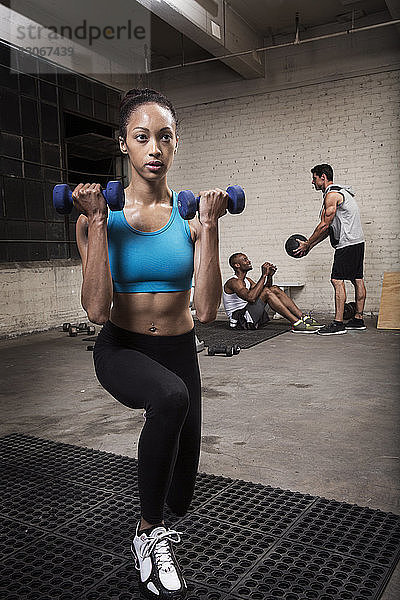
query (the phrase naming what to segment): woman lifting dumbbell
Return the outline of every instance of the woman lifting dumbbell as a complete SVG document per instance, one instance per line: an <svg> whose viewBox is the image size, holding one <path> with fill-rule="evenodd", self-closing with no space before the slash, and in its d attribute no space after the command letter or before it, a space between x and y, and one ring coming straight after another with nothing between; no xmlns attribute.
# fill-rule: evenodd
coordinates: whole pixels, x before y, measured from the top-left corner
<svg viewBox="0 0 400 600"><path fill-rule="evenodd" d="M147 598L180 599L186 595L186 586L172 550L172 543L180 540L179 534L165 526L163 515L165 502L176 515L185 515L193 495L200 451L201 417L200 381L192 317L189 305L193 271L195 278L194 302L198 319L204 322L214 320L221 299L222 287L218 251L218 219L227 212L228 193L218 189L201 192L198 204L199 216L190 221L184 220L178 211L177 194L168 187L167 175L178 147L176 111L169 100L154 90L142 89L129 91L121 103L120 124L120 148L129 158L132 173L130 184L125 190L125 207L109 213L99 184L79 184L73 192L74 204L82 214L77 221L77 239L83 267L82 303L92 323L104 324L94 348L95 371L101 384L120 402L129 408L145 408L145 421L138 444L138 483L142 515L131 546L140 575L139 587Z"/></svg>

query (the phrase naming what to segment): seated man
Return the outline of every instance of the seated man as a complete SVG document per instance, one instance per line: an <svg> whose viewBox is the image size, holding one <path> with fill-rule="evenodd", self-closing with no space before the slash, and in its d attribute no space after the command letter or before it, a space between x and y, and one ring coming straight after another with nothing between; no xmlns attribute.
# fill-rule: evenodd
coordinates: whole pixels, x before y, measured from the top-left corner
<svg viewBox="0 0 400 600"><path fill-rule="evenodd" d="M264 263L261 267L262 274L257 283L250 279L247 274L252 268L251 262L244 253L235 253L230 257L229 262L236 275L225 283L223 291L223 301L225 310L229 318L231 328L244 329L256 329L270 321L266 310L268 305L276 312L288 320L292 325L292 333L316 333L321 326L315 319L301 311L287 294L277 286L272 284L272 279L277 267L268 262Z"/></svg>

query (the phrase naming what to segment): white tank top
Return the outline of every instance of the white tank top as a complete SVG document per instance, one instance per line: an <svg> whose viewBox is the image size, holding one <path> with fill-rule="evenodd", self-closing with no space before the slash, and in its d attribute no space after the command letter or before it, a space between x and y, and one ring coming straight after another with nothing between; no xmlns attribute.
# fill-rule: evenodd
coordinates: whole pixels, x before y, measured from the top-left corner
<svg viewBox="0 0 400 600"><path fill-rule="evenodd" d="M243 308L247 305L247 301L239 297L236 293L228 294L223 289L223 302L224 306L227 316L231 319L232 313L238 310ZM249 280L245 277L244 282L247 289L250 289L251 285Z"/></svg>
<svg viewBox="0 0 400 600"><path fill-rule="evenodd" d="M335 216L330 227L330 236L331 244L336 250L351 245L359 244L364 241L364 238L359 209L354 197L354 193L351 187L332 184L324 191L324 200L328 192L338 192L343 196L344 200L337 208Z"/></svg>

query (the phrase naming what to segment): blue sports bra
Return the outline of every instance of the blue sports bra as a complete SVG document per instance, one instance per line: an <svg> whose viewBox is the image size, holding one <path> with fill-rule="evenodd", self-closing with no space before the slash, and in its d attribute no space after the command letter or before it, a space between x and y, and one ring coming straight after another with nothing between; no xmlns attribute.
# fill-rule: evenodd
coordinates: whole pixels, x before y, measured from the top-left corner
<svg viewBox="0 0 400 600"><path fill-rule="evenodd" d="M170 218L166 225L157 231L145 232L134 229L127 221L123 211L110 211L107 226L109 261L113 281L114 291L123 293L183 291L191 288L193 275L194 249L188 222L182 219L177 208L177 193L173 191L173 205Z"/></svg>

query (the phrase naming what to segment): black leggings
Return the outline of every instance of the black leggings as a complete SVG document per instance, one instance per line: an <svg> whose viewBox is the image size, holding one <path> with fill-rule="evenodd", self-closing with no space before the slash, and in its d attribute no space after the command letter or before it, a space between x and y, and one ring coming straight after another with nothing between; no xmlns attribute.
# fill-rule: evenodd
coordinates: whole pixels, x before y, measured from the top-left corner
<svg viewBox="0 0 400 600"><path fill-rule="evenodd" d="M181 516L186 513L192 499L199 459L201 431L201 389L194 330L178 336L153 336L131 332L116 326L108 320L99 334L94 349L94 363L97 376L102 386L120 402L130 408L145 408L145 423L138 443L138 482L142 517L151 524L159 524L163 519L164 503L168 505L174 513Z"/></svg>

